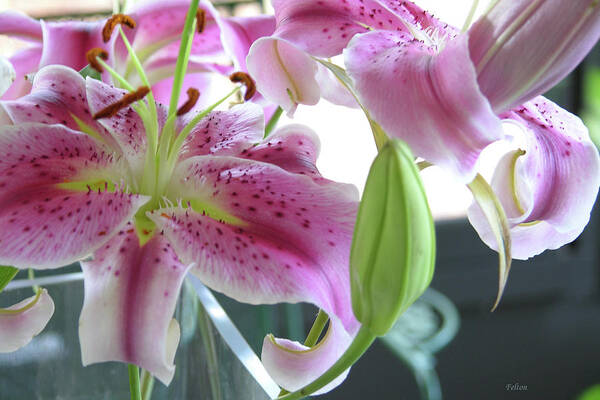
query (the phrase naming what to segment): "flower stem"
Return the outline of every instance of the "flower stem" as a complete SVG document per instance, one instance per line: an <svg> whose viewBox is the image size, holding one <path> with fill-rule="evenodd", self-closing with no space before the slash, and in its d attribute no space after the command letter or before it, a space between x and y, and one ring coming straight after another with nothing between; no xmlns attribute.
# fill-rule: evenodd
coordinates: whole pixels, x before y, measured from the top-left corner
<svg viewBox="0 0 600 400"><path fill-rule="evenodd" d="M328 315L321 309L320 309L314 322L310 330L304 343L304 345L308 347L312 347L316 345L319 338L326 324L329 319ZM278 396L282 396L289 393L289 392L284 389L282 389Z"/></svg>
<svg viewBox="0 0 600 400"><path fill-rule="evenodd" d="M314 381L297 391L277 398L277 400L299 400L309 395L322 388L343 373L347 369L353 365L364 353L370 346L376 337L367 329L362 326L356 337L350 346L337 362L322 375Z"/></svg>
<svg viewBox="0 0 600 400"><path fill-rule="evenodd" d="M283 112L283 110L281 107L277 107L277 108L272 116L268 122L265 129L264 138L268 137L268 136L276 126Z"/></svg>
<svg viewBox="0 0 600 400"><path fill-rule="evenodd" d="M141 378L141 400L151 400L152 392L154 384L154 377L146 370L142 369Z"/></svg>
<svg viewBox="0 0 600 400"><path fill-rule="evenodd" d="M194 34L196 19L196 15L199 4L199 0L192 0L189 8L181 38L181 42L178 56L176 64L168 115L176 113L180 93L186 71L188 61L191 50L191 46Z"/></svg>
<svg viewBox="0 0 600 400"><path fill-rule="evenodd" d="M139 370L137 366L132 364L128 364L129 380L130 386L131 400L141 400L140 381Z"/></svg>

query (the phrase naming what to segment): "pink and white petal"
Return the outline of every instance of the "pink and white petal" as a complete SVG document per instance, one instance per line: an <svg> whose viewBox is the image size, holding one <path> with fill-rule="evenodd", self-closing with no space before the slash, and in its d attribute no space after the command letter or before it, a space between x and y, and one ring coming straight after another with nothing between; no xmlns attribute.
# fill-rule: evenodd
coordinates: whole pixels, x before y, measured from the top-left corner
<svg viewBox="0 0 600 400"><path fill-rule="evenodd" d="M0 56L0 97L4 94L14 82L16 77L16 72L9 60L5 58Z"/></svg>
<svg viewBox="0 0 600 400"><path fill-rule="evenodd" d="M193 88L198 89L200 93L200 97L190 112L190 113L203 110L214 102L213 98L207 94L213 89L213 84L216 78L213 74L207 73L187 73L184 78L180 97L178 103L178 107L182 106L188 99L186 95L188 89ZM157 102L163 104L169 104L170 101L174 78L171 76L152 85L152 92Z"/></svg>
<svg viewBox="0 0 600 400"><path fill-rule="evenodd" d="M31 94L14 101L4 101L0 103L14 123L37 122L45 124L60 124L75 130L80 129L73 116L78 118L94 130L103 140L107 144L112 147L114 151L120 151L112 137L106 129L92 118L86 94L85 80L78 72L66 66L54 65L41 68L35 77Z"/></svg>
<svg viewBox="0 0 600 400"><path fill-rule="evenodd" d="M468 37L463 35L447 42L444 48L438 52L437 48L428 46L405 33L381 32L372 32L355 37L344 52L348 74L353 79L359 99L387 134L406 141L417 155L441 167L446 168L465 182L470 182L475 177L475 166L481 151L489 144L503 137L500 121L478 88L475 71L469 58Z"/></svg>
<svg viewBox="0 0 600 400"><path fill-rule="evenodd" d="M0 35L5 35L29 41L40 42L42 41L42 29L39 21L33 19L22 13L13 11L5 11L0 13Z"/></svg>
<svg viewBox="0 0 600 400"><path fill-rule="evenodd" d="M539 97L503 115L523 128L525 139L525 154L517 158L514 151L504 156L494 174L492 185L510 218L513 258L524 259L531 257L547 249L555 249L575 239L583 230L588 222L600 185L600 161L597 150L589 138L588 131L579 119L546 99ZM472 224L486 242L488 227L475 215L470 217Z"/></svg>
<svg viewBox="0 0 600 400"><path fill-rule="evenodd" d="M359 108L359 105L353 95L335 76L332 71L318 62L318 70L316 75L316 79L320 87L322 97L326 100L334 104L354 108Z"/></svg>
<svg viewBox="0 0 600 400"><path fill-rule="evenodd" d="M41 25L43 33L43 50L40 63L41 66L56 64L63 65L79 70L86 66L88 62L86 58L86 54L90 49L98 47L104 48L105 46L102 40L102 30L104 25L104 21L85 22L83 21L49 22L41 21Z"/></svg>
<svg viewBox="0 0 600 400"><path fill-rule="evenodd" d="M600 7L595 0L583 0L575 2L565 2L561 0L549 0L533 3L527 0L501 0L496 2L489 12L480 18L469 30L471 58L476 66L481 90L489 100L495 112L500 113L508 110L545 92L557 83L576 67L600 38ZM545 40L538 40L541 36Z"/></svg>
<svg viewBox="0 0 600 400"><path fill-rule="evenodd" d="M154 57L143 65L150 84L152 85L166 78L174 76L177 59L177 55L171 55L163 57ZM212 72L227 76L233 72L232 66L217 62L214 58L207 58L191 56L187 66L186 75L190 74L206 72ZM136 86L141 85L141 80L136 77L130 77L130 83Z"/></svg>
<svg viewBox="0 0 600 400"><path fill-rule="evenodd" d="M21 124L2 127L0 146L3 150L0 161L0 224L3 228L0 232L0 264L13 265L19 268L50 268L63 266L79 260L90 254L123 226L148 199L144 196L127 194L117 189L112 193L104 189L114 182L120 184L123 168L106 149L88 136L59 125ZM85 189L87 183L101 187L98 191Z"/></svg>
<svg viewBox="0 0 600 400"><path fill-rule="evenodd" d="M179 327L173 316L182 283L189 267L181 263L170 245L163 236L157 235L141 247L131 224L126 231L122 231L94 254L94 260L81 263L84 274L85 296L79 323L79 332L83 364L87 365L98 362L117 361L135 364L147 370L166 385L172 380L175 370L173 362L179 339Z"/></svg>
<svg viewBox="0 0 600 400"><path fill-rule="evenodd" d="M265 125L263 112L260 106L252 103L244 103L233 107L226 111L213 111L200 121L191 132L180 154L180 160L201 155L207 155L236 156L246 149L251 147L262 140ZM193 119L194 115L190 113L183 116L182 125Z"/></svg>
<svg viewBox="0 0 600 400"><path fill-rule="evenodd" d="M221 36L221 41L226 52L234 62L235 69L239 71L247 71L246 58L249 52L251 45L259 38L272 35L275 30L275 18L270 15L259 15L261 16L243 17L226 17L217 19L220 28Z"/></svg>
<svg viewBox="0 0 600 400"><path fill-rule="evenodd" d="M34 46L18 51L10 58L10 62L14 68L15 72L15 80L8 90L4 94L0 96L0 99L5 100L17 99L30 93L32 86L31 82L27 79L27 75L37 71L42 51L42 45L34 45Z"/></svg>
<svg viewBox="0 0 600 400"><path fill-rule="evenodd" d="M350 335L334 316L330 321L329 328L325 336L316 346L309 348L300 343L286 339L275 338L269 335L264 338L261 359L266 369L277 384L288 391L292 392L300 389L315 380L331 367L341 356L351 343L356 333L358 325ZM326 393L342 383L349 371L349 369L344 373L315 393L315 395Z"/></svg>
<svg viewBox="0 0 600 400"><path fill-rule="evenodd" d="M292 173L308 175L318 180L322 179L316 167L316 163L320 148L320 142L316 133L307 126L298 124L292 124L278 128L270 135L259 143L241 152L241 157L258 161L265 162L276 165Z"/></svg>
<svg viewBox="0 0 600 400"><path fill-rule="evenodd" d="M268 100L282 107L291 117L299 104L316 105L320 98L320 89L315 77L317 70L317 64L310 56L289 42L275 37L263 37L254 42L248 55L247 66L249 72L256 82L257 90Z"/></svg>
<svg viewBox="0 0 600 400"><path fill-rule="evenodd" d="M20 313L2 313L0 310L0 353L13 352L26 345L31 341L33 337L39 334L45 327L54 313L54 304L46 289L43 289L38 299L34 296L24 300L6 309L7 310L17 310L26 307L33 301L36 301L31 307Z"/></svg>
<svg viewBox="0 0 600 400"><path fill-rule="evenodd" d="M358 193L355 187L332 182L319 184L309 177L290 173L274 165L231 157L200 156L183 161L175 172L168 194L168 198L180 198L184 204L191 203L193 209L171 208L159 210L149 216L169 239L184 262L194 261L198 264L192 271L200 277L205 284L238 300L252 304L307 301L319 306L331 315L336 315L349 331L355 322L350 303L348 257L357 206Z"/></svg>
<svg viewBox="0 0 600 400"><path fill-rule="evenodd" d="M391 0L364 0L351 2L334 0L306 0L302 1L288 0L274 0L273 5L277 22L276 36L289 41L301 49L312 55L320 57L330 57L340 54L355 34L367 32L371 29L404 32L409 32L408 25L414 31L434 27L443 32L447 25L442 24L425 11L410 2L403 2Z"/></svg>

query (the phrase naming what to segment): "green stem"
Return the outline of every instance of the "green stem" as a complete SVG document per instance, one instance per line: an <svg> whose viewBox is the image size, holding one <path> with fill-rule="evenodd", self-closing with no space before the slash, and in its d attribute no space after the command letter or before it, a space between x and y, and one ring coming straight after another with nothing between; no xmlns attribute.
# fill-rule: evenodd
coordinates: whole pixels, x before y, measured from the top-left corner
<svg viewBox="0 0 600 400"><path fill-rule="evenodd" d="M139 369L136 365L128 364L129 380L130 386L131 400L141 400L140 382Z"/></svg>
<svg viewBox="0 0 600 400"><path fill-rule="evenodd" d="M142 400L150 400L152 395L152 392L154 384L154 377L147 371L143 369L141 375L141 396Z"/></svg>
<svg viewBox="0 0 600 400"><path fill-rule="evenodd" d="M322 375L314 381L297 391L277 398L277 400L299 400L309 395L322 388L340 375L355 363L364 353L370 346L375 339L375 337L367 328L361 327L356 337L350 346L337 362Z"/></svg>
<svg viewBox="0 0 600 400"><path fill-rule="evenodd" d="M191 52L191 43L193 38L196 21L196 15L198 8L199 0L192 0L187 14L182 36L179 52L176 64L168 115L171 115L175 113L177 109L178 101L186 70L190 52Z"/></svg>
<svg viewBox="0 0 600 400"><path fill-rule="evenodd" d="M319 338L328 320L328 315L324 311L320 309L316 318L314 322L304 343L304 345L308 347L312 347L316 345Z"/></svg>
<svg viewBox="0 0 600 400"><path fill-rule="evenodd" d="M316 345L321 334L323 330L329 319L328 315L321 309L320 309L314 322L310 330L304 343L304 345L308 347L312 347ZM279 397L289 393L287 390L283 389L279 392Z"/></svg>
<svg viewBox="0 0 600 400"><path fill-rule="evenodd" d="M283 110L281 107L277 107L273 115L268 122L265 129L264 138L267 138L268 136L276 126L283 112Z"/></svg>
<svg viewBox="0 0 600 400"><path fill-rule="evenodd" d="M35 274L33 269L29 268L28 271L28 279L33 281L35 278ZM40 287L37 285L33 285L32 288L33 292L37 294L40 290Z"/></svg>

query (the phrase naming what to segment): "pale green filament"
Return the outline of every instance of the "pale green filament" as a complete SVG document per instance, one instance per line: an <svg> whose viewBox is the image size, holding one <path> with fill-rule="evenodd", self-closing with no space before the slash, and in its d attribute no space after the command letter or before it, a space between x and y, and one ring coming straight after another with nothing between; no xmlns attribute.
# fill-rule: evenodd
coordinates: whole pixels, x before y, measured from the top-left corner
<svg viewBox="0 0 600 400"><path fill-rule="evenodd" d="M36 294L33 300L28 303L24 306L18 309L0 309L0 315L15 315L20 314L30 309L36 305L42 293L42 290L38 288L36 291Z"/></svg>
<svg viewBox="0 0 600 400"><path fill-rule="evenodd" d="M462 28L462 32L466 32L470 26L472 22L475 13L477 9L479 4L479 0L474 0L466 20Z"/></svg>

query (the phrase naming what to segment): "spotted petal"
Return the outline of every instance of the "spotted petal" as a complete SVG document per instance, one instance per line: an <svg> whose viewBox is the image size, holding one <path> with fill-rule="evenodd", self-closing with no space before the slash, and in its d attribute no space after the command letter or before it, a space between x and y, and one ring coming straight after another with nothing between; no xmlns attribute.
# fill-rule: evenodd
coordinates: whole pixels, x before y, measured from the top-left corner
<svg viewBox="0 0 600 400"><path fill-rule="evenodd" d="M32 339L44 329L54 312L54 304L46 289L43 289L38 298L33 296L5 309L10 312L4 312L0 309L0 353L13 352L29 343ZM10 311L25 309L21 312L13 313Z"/></svg>
<svg viewBox="0 0 600 400"><path fill-rule="evenodd" d="M434 46L428 46L406 34L390 32L372 32L355 37L344 52L348 73L354 81L359 100L388 134L406 141L417 155L435 164L447 168L468 183L475 177L475 166L481 151L489 144L503 137L499 119L494 115L488 102L478 89L474 68L469 60L468 37L463 35L447 42L441 52Z"/></svg>
<svg viewBox="0 0 600 400"><path fill-rule="evenodd" d="M106 361L119 361L140 365L168 386L176 370L173 362L180 335L179 326L173 315L183 279L189 267L182 264L168 242L159 234L141 247L131 224L93 255L95 260L81 263L84 274L85 292L84 303L79 323L79 331L83 365Z"/></svg>
<svg viewBox="0 0 600 400"><path fill-rule="evenodd" d="M124 169L107 148L88 136L59 125L29 124L1 126L0 145L2 152L0 159L0 224L3 228L0 232L0 264L11 265L21 268L51 268L70 264L87 256L103 244L131 218L139 207L147 201L146 197L127 194L115 187L113 183L120 184Z"/></svg>
<svg viewBox="0 0 600 400"><path fill-rule="evenodd" d="M523 127L525 139L524 154L518 150L509 153L503 157L496 169L491 187L497 192L509 219L511 230L513 258L526 259L549 249L555 249L573 240L581 233L588 221L600 184L600 162L597 151L590 139L586 128L578 118L546 99L539 97L502 116ZM477 209L472 207L469 211L469 219L486 244L494 249L494 240L490 235L489 227L482 219Z"/></svg>
<svg viewBox="0 0 600 400"><path fill-rule="evenodd" d="M199 156L183 161L175 172L170 197L180 196L185 204L189 202L192 208L170 208L159 210L150 216L171 242L182 261L198 263L192 272L198 275L205 284L238 300L252 304L307 301L318 305L339 318L345 326L352 326L354 319L350 305L348 267L349 249L357 204L355 187L332 183L319 185L309 177L289 173L280 168L269 164L230 157L205 157Z"/></svg>

